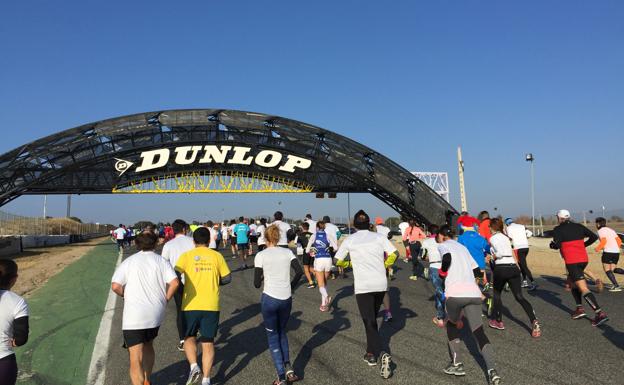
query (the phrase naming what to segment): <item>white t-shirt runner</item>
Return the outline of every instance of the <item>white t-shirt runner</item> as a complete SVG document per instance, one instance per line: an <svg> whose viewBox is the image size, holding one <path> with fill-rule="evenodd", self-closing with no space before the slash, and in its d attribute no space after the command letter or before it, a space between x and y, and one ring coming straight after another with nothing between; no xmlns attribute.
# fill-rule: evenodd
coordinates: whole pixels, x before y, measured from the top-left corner
<svg viewBox="0 0 624 385"><path fill-rule="evenodd" d="M359 294L373 292L383 292L387 291L387 286L386 269L384 263L384 252L388 255L393 253L397 250L387 238L380 234L366 230L359 230L344 240L338 250L335 257L339 260L343 260L349 255L352 263L354 280L354 290L355 294Z"/></svg>
<svg viewBox="0 0 624 385"><path fill-rule="evenodd" d="M446 297L464 298L481 298L481 292L475 281L473 270L478 267L467 248L454 240L448 240L438 245L439 254L443 257L446 253L451 253L451 263L445 282L445 293Z"/></svg>
<svg viewBox="0 0 624 385"><path fill-rule="evenodd" d="M376 225L376 229L377 233L379 233L385 236L386 237L388 237L390 230L391 229L384 225Z"/></svg>
<svg viewBox="0 0 624 385"><path fill-rule="evenodd" d="M599 238L606 238L606 243L604 247L603 251L609 253L620 253L620 248L617 243L616 239L618 236L616 232L612 229L608 227L603 227L598 230L598 234Z"/></svg>
<svg viewBox="0 0 624 385"><path fill-rule="evenodd" d="M218 234L217 230L213 228L209 228L210 236L209 248L216 249L217 247L217 240Z"/></svg>
<svg viewBox="0 0 624 385"><path fill-rule="evenodd" d="M305 222L308 223L309 227L309 232L314 234L316 231L317 221L315 221L311 219L306 219Z"/></svg>
<svg viewBox="0 0 624 385"><path fill-rule="evenodd" d="M514 264L517 262L513 256L513 252L511 242L509 238L504 234L497 232L491 236L490 241L491 248L491 252L495 257L495 264L499 265L508 264Z"/></svg>
<svg viewBox="0 0 624 385"><path fill-rule="evenodd" d="M279 247L270 247L258 253L255 257L254 262L254 266L263 269L264 283L263 292L269 296L281 300L285 300L291 297L290 274L291 260L297 259L290 249Z"/></svg>
<svg viewBox="0 0 624 385"><path fill-rule="evenodd" d="M170 264L162 256L150 251L141 251L125 259L117 268L112 278L112 282L117 283L124 286L124 301L122 330L133 330L148 329L160 326L164 318L166 305L166 285L176 278L176 274Z"/></svg>
<svg viewBox="0 0 624 385"><path fill-rule="evenodd" d="M12 346L13 334L13 324L16 319L29 316L29 310L26 301L20 296L8 290L0 290L0 359L14 354L14 350Z"/></svg>
<svg viewBox="0 0 624 385"><path fill-rule="evenodd" d="M441 263L442 259L438 248L439 244L437 242L434 237L428 237L422 242L423 247L426 251L426 255L429 262L430 268L441 269Z"/></svg>
<svg viewBox="0 0 624 385"><path fill-rule="evenodd" d="M284 246L288 245L287 233L290 229L291 231L291 226L283 221L277 220L270 225L275 225L279 228L280 232L280 237L278 242L278 246Z"/></svg>
<svg viewBox="0 0 624 385"><path fill-rule="evenodd" d="M529 244L528 239L533 234L528 230L527 230L525 226L515 223L511 223L513 224L508 225L506 229L506 233L509 238L511 238L513 245L513 249L517 250L518 249L528 248Z"/></svg>
<svg viewBox="0 0 624 385"><path fill-rule="evenodd" d="M115 230L114 229L115 238L118 240L122 240L124 239L126 234L126 230L120 227Z"/></svg>
<svg viewBox="0 0 624 385"><path fill-rule="evenodd" d="M264 235L266 230L266 226L261 224L256 228L256 232L258 235L258 239L257 243L259 246L262 245L266 245L266 240Z"/></svg>
<svg viewBox="0 0 624 385"><path fill-rule="evenodd" d="M409 223L405 222L401 222L398 226L400 231L401 231L401 235L404 236L406 231L409 226Z"/></svg>

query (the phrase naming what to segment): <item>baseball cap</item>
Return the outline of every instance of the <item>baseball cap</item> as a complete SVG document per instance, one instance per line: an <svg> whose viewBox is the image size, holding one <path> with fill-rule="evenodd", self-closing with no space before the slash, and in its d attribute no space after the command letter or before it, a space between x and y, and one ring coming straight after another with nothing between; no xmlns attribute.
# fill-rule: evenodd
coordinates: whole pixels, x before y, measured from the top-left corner
<svg viewBox="0 0 624 385"><path fill-rule="evenodd" d="M511 218L506 218L504 221L504 223L507 225L511 225L509 224L513 223L513 219Z"/></svg>
<svg viewBox="0 0 624 385"><path fill-rule="evenodd" d="M375 222L378 225L380 225L384 223L383 219L380 217L376 217Z"/></svg>
<svg viewBox="0 0 624 385"><path fill-rule="evenodd" d="M570 218L570 213L569 211L565 209L562 209L557 212L557 217L558 217L562 219L566 219Z"/></svg>

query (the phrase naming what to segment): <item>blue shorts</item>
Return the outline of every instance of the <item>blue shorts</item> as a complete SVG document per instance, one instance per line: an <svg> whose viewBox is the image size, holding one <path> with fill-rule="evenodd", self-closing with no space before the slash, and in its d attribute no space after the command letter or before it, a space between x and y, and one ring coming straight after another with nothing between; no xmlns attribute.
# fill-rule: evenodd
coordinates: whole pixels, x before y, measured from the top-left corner
<svg viewBox="0 0 624 385"><path fill-rule="evenodd" d="M191 311L182 311L183 317L185 333L185 337L196 337L199 331L200 336L197 338L201 342L213 342L218 330L219 318L219 311L199 311L193 310Z"/></svg>

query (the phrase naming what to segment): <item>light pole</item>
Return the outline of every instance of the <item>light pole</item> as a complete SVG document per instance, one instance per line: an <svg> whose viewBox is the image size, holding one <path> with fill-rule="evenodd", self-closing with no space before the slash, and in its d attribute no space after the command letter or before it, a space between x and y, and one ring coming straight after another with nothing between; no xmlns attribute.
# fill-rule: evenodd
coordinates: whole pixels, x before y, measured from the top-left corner
<svg viewBox="0 0 624 385"><path fill-rule="evenodd" d="M531 182L531 205L532 213L531 211L532 225L532 231L535 232L535 197L534 170L534 157L532 153L527 153L525 157L525 161L530 162Z"/></svg>

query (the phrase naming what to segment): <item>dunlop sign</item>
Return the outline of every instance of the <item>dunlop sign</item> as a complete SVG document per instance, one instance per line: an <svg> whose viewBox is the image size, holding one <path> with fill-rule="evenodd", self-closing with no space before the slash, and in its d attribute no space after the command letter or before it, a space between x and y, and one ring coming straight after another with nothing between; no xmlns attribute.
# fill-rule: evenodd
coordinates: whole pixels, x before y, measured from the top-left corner
<svg viewBox="0 0 624 385"><path fill-rule="evenodd" d="M203 164L219 164L250 165L254 163L260 167L271 168L277 168L281 171L293 173L298 169L307 169L313 164L311 160L293 155L285 155L275 150L261 150L255 156L250 154L252 148L240 146L226 146L207 145L203 146L185 146L177 147L172 151L167 148L145 151L140 154L141 162L136 168L134 172L139 173L164 167L168 164L173 156L174 163L178 165ZM135 163L115 157L116 161L115 168L120 176L130 169Z"/></svg>

